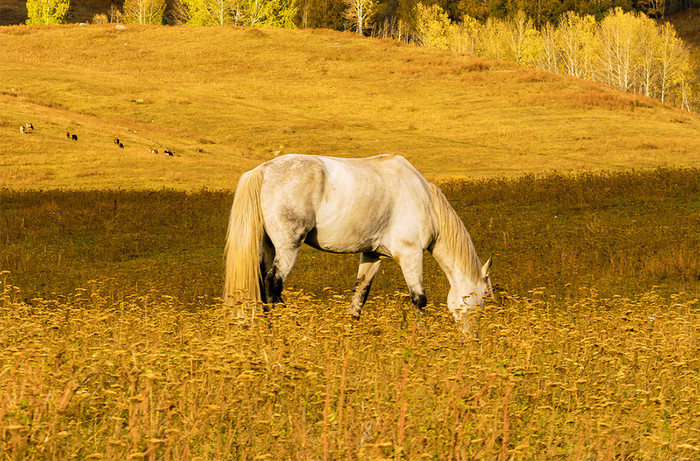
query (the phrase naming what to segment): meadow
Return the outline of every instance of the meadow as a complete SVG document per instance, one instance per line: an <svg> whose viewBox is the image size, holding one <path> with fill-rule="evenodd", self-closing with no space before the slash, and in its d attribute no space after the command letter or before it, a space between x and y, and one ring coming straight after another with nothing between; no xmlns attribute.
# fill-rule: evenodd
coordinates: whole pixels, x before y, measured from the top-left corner
<svg viewBox="0 0 700 461"><path fill-rule="evenodd" d="M351 322L344 314L346 301L321 302L306 293L290 293L287 308L241 320L219 305L187 309L169 297L129 296L120 301L103 296L98 283L58 301L17 302L6 288L2 302L2 387L0 444L5 459L689 459L696 458L700 443L698 380L698 299L663 298L652 292L632 298L603 298L588 294L556 307L543 295L488 306L481 319L479 340L459 334L444 309L429 308L425 323L418 325L407 312L410 308L402 298L374 298L360 322Z"/></svg>
<svg viewBox="0 0 700 461"><path fill-rule="evenodd" d="M346 313L358 258L303 250L285 291L286 307L243 315L220 304L223 270L222 250L231 193L218 191L0 191L2 284L0 311L0 447L6 459L691 459L700 451L699 339L700 248L700 172L695 169L662 169L646 172L581 174L447 182L441 186L470 231L482 259L495 252L492 272L498 300L489 302L480 319L478 337L460 334L444 304L447 283L432 259L426 256L427 316L417 320L396 263L387 262L376 281L361 319L353 322Z"/></svg>
<svg viewBox="0 0 700 461"><path fill-rule="evenodd" d="M691 460L700 452L699 310L700 286L700 119L647 98L616 92L602 86L478 58L334 32L131 26L124 31L98 26L0 27L0 137L0 459L363 459L458 459ZM274 156L292 152L348 156L401 153L439 184L471 234L482 261L492 255L496 300L489 301L473 334L461 334L444 305L448 282L426 254L427 316L417 320L396 263L384 262L359 321L347 316L358 256L324 254L305 247L287 283L285 307L244 313L221 305L224 237L235 184L240 173ZM17 127L31 121L36 130L22 135Z"/></svg>

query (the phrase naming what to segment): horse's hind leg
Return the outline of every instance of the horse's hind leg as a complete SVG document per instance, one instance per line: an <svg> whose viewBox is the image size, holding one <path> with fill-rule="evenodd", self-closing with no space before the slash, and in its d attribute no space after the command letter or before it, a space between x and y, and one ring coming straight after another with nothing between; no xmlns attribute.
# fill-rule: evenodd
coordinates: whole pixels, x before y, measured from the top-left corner
<svg viewBox="0 0 700 461"><path fill-rule="evenodd" d="M265 235L263 239L261 251L260 270L261 277L260 284L261 300L264 304L268 304L272 291L269 281L268 274L273 270L273 266L275 255L275 249L267 235Z"/></svg>
<svg viewBox="0 0 700 461"><path fill-rule="evenodd" d="M362 308L365 303L369 293L373 279L379 268L381 261L377 255L373 253L361 253L360 262L357 279L354 289L349 313L355 317L359 317Z"/></svg>
<svg viewBox="0 0 700 461"><path fill-rule="evenodd" d="M301 244L299 244L282 247L274 247L274 258L271 269L267 272L264 282L266 293L267 302L271 304L284 303L281 295L285 281L295 263Z"/></svg>

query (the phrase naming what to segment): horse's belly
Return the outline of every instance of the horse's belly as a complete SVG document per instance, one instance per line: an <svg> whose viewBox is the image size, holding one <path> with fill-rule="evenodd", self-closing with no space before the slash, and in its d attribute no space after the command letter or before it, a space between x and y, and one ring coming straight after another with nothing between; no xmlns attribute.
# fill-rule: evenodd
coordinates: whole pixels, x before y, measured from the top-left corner
<svg viewBox="0 0 700 461"><path fill-rule="evenodd" d="M356 253L376 251L381 247L381 243L376 236L356 227L350 225L343 228L340 226L320 226L313 229L306 237L305 243L317 249L335 253Z"/></svg>
<svg viewBox="0 0 700 461"><path fill-rule="evenodd" d="M322 200L319 201L314 215L315 227L306 239L309 245L322 250L338 253L354 253L376 251L386 239L395 206L395 195L380 177L372 176L372 172L364 169L359 172L345 168L329 169Z"/></svg>

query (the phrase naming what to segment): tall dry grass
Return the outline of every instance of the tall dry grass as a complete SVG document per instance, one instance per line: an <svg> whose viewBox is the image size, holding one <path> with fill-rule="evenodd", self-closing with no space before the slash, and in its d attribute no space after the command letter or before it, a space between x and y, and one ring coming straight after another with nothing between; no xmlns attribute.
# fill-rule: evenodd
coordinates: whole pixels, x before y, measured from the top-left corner
<svg viewBox="0 0 700 461"><path fill-rule="evenodd" d="M417 323L408 301L393 297L374 297L357 323L345 316L347 297L336 295L323 302L306 292L289 293L287 307L241 320L220 304L189 309L167 296L126 296L122 301L106 295L97 281L56 301L36 299L23 303L4 272L0 308L0 449L7 459L507 459L637 459L658 460L692 458L700 448L698 329L700 322L697 300L682 294L667 299L651 292L631 298L604 298L587 289L562 306L553 304L546 288L534 292L530 298L511 298L501 306L489 304L481 317L478 340L459 333L444 306L430 305L424 321Z"/></svg>
<svg viewBox="0 0 700 461"><path fill-rule="evenodd" d="M471 232L479 252L497 252L492 273L500 303L489 303L480 320L478 338L461 335L443 303L447 284L431 258L426 260L426 284L430 302L424 321L417 321L396 265L384 264L361 320L354 322L346 315L357 259L309 251L301 254L285 291L287 306L238 318L217 299L223 284L223 245L231 196L230 192L120 191L0 191L0 395L0 452L8 459L497 459L691 459L700 448L698 329L698 191L697 170L658 170L638 173L561 175L444 183L442 189Z"/></svg>
<svg viewBox="0 0 700 461"><path fill-rule="evenodd" d="M700 297L700 257L696 250L700 245L698 202L700 193L697 170L661 170L649 172L602 174L555 175L442 183L441 187L470 232L482 261L494 253L493 280L501 294L526 296L535 287L546 286L561 298L578 296L577 286L595 287L603 296L623 295L629 297L655 287L665 293L684 291ZM113 295L163 293L177 297L183 303L196 305L222 295L223 282L223 251L232 193L202 190L190 193L171 191L0 191L0 270L9 270L26 297L55 298L87 284L87 280L100 280ZM287 285L322 295L327 288L342 293L354 285L358 261L356 255L332 255L304 247ZM392 295L406 289L397 264L386 260L374 282L372 294ZM433 259L425 255L427 297L435 302L445 299L449 284Z"/></svg>

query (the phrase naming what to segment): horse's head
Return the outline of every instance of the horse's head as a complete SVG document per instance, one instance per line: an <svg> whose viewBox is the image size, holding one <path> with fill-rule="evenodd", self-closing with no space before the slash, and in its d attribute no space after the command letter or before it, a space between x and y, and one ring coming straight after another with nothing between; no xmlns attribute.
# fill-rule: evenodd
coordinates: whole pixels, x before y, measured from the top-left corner
<svg viewBox="0 0 700 461"><path fill-rule="evenodd" d="M489 273L491 265L491 257L482 266L478 277L465 280L460 284L452 286L447 298L447 305L449 309L458 323L462 324L465 329L468 329L469 317L478 313L480 308L484 308L485 299L494 297Z"/></svg>

